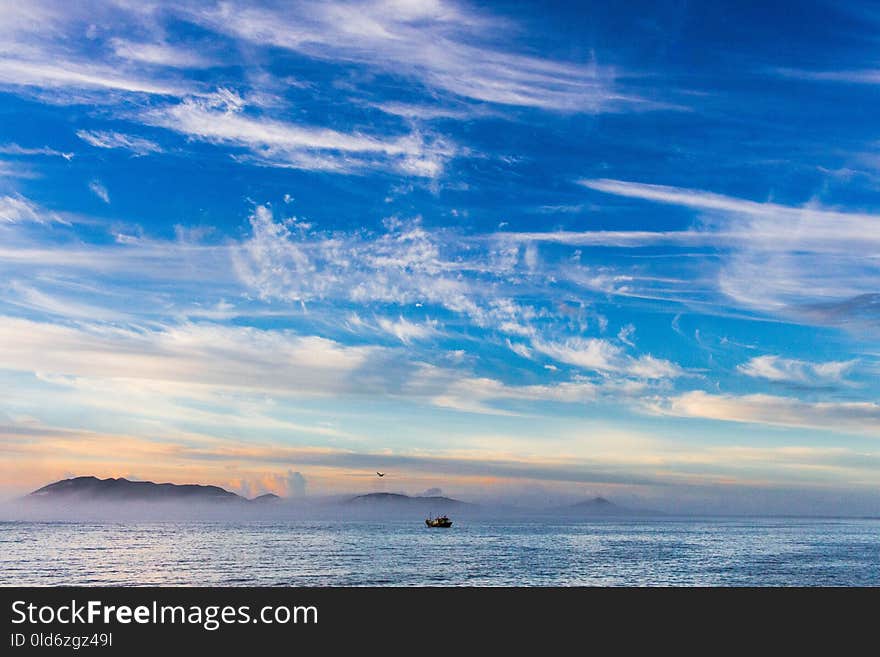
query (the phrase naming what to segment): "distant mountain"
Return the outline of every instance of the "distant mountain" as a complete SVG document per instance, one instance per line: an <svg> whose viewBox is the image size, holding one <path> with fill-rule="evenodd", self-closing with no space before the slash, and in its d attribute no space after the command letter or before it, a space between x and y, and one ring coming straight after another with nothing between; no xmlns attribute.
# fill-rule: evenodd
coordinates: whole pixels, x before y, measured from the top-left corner
<svg viewBox="0 0 880 657"><path fill-rule="evenodd" d="M52 501L147 501L162 502L181 501L230 502L246 500L238 495L216 486L191 484L179 485L168 483L157 484L149 481L133 481L123 478L98 479L92 475L58 481L43 487L29 494L25 499Z"/></svg>
<svg viewBox="0 0 880 657"><path fill-rule="evenodd" d="M597 497L585 500L568 506L567 508L572 511L584 511L594 513L608 513L623 508L616 505L605 498L601 497Z"/></svg>
<svg viewBox="0 0 880 657"><path fill-rule="evenodd" d="M378 506L388 508L430 508L440 511L444 509L473 506L471 504L454 499L440 496L412 497L407 495L394 493L372 493L355 496L344 503L350 506Z"/></svg>
<svg viewBox="0 0 880 657"><path fill-rule="evenodd" d="M282 499L281 497L273 493L265 493L267 494L260 495L250 500L251 502L260 503L271 503L276 502Z"/></svg>
<svg viewBox="0 0 880 657"><path fill-rule="evenodd" d="M602 497L595 497L569 505L549 510L551 512L574 516L620 516L643 515L660 515L659 512L644 510L638 510L620 506Z"/></svg>

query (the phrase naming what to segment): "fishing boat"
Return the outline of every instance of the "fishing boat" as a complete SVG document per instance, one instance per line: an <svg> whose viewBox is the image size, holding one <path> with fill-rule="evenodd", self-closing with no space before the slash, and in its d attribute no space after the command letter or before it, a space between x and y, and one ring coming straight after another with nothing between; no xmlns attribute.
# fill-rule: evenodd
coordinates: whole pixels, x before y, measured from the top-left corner
<svg viewBox="0 0 880 657"><path fill-rule="evenodd" d="M425 521L427 527L434 528L448 528L452 526L452 522L446 515L442 515L434 518L427 518Z"/></svg>

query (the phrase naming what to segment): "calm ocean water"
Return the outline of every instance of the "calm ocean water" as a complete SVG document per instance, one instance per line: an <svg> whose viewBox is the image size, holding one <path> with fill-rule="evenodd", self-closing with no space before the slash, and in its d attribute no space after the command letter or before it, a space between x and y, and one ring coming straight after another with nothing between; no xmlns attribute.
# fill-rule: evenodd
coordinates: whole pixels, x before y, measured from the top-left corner
<svg viewBox="0 0 880 657"><path fill-rule="evenodd" d="M880 521L844 519L694 519L501 522L460 521L451 530L430 530L413 522L333 522L145 523L141 524L0 522L0 585L395 585L710 585L880 585Z"/></svg>

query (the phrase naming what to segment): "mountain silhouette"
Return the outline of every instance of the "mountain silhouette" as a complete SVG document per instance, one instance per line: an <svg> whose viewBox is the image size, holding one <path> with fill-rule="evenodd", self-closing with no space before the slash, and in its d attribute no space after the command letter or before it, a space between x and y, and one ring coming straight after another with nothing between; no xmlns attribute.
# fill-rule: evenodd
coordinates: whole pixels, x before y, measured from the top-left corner
<svg viewBox="0 0 880 657"><path fill-rule="evenodd" d="M25 499L52 501L177 501L195 501L226 502L247 501L243 497L219 487L210 485L158 483L147 481L133 481L123 478L100 479L93 476L85 476L57 481L47 485L29 494Z"/></svg>
<svg viewBox="0 0 880 657"><path fill-rule="evenodd" d="M568 506L567 508L571 510L581 511L600 512L598 513L612 512L622 508L602 497L593 498L581 501Z"/></svg>
<svg viewBox="0 0 880 657"><path fill-rule="evenodd" d="M257 503L272 503L278 501L282 499L281 497L273 493L266 493L253 498L249 501Z"/></svg>
<svg viewBox="0 0 880 657"><path fill-rule="evenodd" d="M415 497L396 493L371 493L356 496L347 500L345 505L363 505L368 506L372 505L390 508L432 508L437 509L474 506L468 503L448 497L438 496Z"/></svg>
<svg viewBox="0 0 880 657"><path fill-rule="evenodd" d="M634 509L616 504L603 497L594 497L572 504L552 509L550 512L569 516L636 516L663 515L659 512L650 510Z"/></svg>

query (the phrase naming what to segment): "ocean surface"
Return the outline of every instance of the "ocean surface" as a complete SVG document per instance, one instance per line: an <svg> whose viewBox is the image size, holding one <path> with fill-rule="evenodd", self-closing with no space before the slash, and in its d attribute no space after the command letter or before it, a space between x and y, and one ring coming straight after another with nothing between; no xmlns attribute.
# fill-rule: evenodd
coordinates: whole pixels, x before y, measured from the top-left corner
<svg viewBox="0 0 880 657"><path fill-rule="evenodd" d="M764 518L678 519L666 518L577 521L459 521L450 530L430 529L411 521L309 521L209 523L86 523L0 522L0 585L180 585L337 586L341 585L432 586L560 585L851 586L880 586L880 520Z"/></svg>

